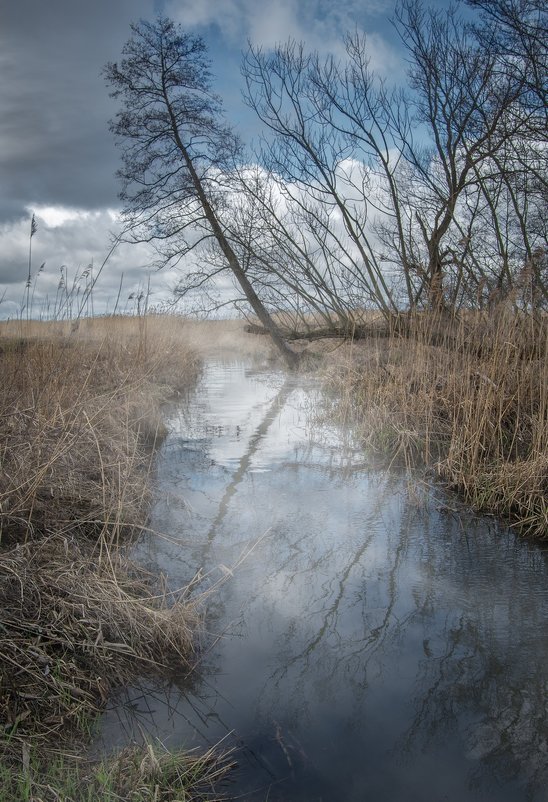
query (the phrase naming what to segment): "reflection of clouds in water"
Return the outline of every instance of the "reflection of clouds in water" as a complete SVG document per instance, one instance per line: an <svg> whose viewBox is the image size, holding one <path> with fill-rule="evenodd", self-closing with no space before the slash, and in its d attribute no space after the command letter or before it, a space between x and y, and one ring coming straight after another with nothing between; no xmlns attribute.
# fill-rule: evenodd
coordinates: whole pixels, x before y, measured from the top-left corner
<svg viewBox="0 0 548 802"><path fill-rule="evenodd" d="M153 525L183 539L184 548L149 538L154 560L177 585L198 567L234 566L247 551L251 552L209 601L208 629L223 636L203 658L204 678L196 695L175 701L176 715L157 705L159 733L169 730L173 739L212 742L233 729L244 745L245 776L237 788L268 786L271 800L313 799L313 789L334 787L347 802L442 799L512 802L542 799L546 749L546 649L542 639L548 608L546 556L511 535L465 515L443 515L431 493L419 504L408 496L405 477L368 470L365 456L336 444L332 427L309 427L308 415L317 399L314 383L293 378L288 385L278 376L260 380L241 365L212 364L206 370L206 388L189 414L175 422L158 467L158 482L167 495L155 508Z"/></svg>
<svg viewBox="0 0 548 802"><path fill-rule="evenodd" d="M268 430L261 434L260 452L253 455L251 470L271 469L273 465L295 461L302 462L307 450L316 445L318 462L323 463L328 450L334 463L348 464L353 456L349 450L341 451L340 432L326 422L311 427L311 413L320 401L318 386L311 379L292 377L280 380L278 373L262 375L249 372L243 363L234 365L228 372L222 362L212 361L206 365L197 393L200 400L190 412L186 411L181 415L174 414L169 423L172 434L184 436L188 443L206 438L209 458L217 464L233 468L246 452L249 440L264 421L266 413L273 413ZM303 381L307 387L298 386L299 381ZM276 395L283 396L276 402Z"/></svg>
<svg viewBox="0 0 548 802"><path fill-rule="evenodd" d="M206 437L208 441L208 452L211 459L222 465L229 465L240 458L245 451L248 437L262 421L265 411L283 383L279 375L272 376L270 381L261 380L260 376L249 375L244 363L234 365L232 370L226 371L222 362L212 361L205 364L204 371L196 392L197 402L181 416L175 415L169 420L169 426L174 436L183 435L189 442Z"/></svg>

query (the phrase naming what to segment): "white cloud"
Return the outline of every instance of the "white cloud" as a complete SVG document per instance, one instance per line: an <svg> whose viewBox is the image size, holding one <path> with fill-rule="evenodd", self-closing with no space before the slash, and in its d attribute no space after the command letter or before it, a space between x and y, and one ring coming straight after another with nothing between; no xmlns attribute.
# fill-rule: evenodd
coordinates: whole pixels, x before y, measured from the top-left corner
<svg viewBox="0 0 548 802"><path fill-rule="evenodd" d="M112 225L117 225L118 221L118 215L116 211L107 209L100 212L79 209L56 205L52 206L43 206L37 205L32 209L28 209L29 217L34 213L39 220L43 221L48 228L58 228L69 222L79 221L84 222L88 225L95 220L100 220L106 216L109 218Z"/></svg>
<svg viewBox="0 0 548 802"><path fill-rule="evenodd" d="M380 14L387 16L393 10L393 3L386 0L353 0L344 3L339 0L273 0L267 4L258 3L254 0L203 0L197 3L193 0L171 0L166 11L177 21L187 28L215 26L228 45L244 48L248 39L256 46L269 49L292 38L322 53L332 53L343 56L343 38L346 33L357 28L367 33L372 67L384 73L388 73L399 67L400 61L396 52L379 32Z"/></svg>
<svg viewBox="0 0 548 802"><path fill-rule="evenodd" d="M249 37L254 43L266 47L273 47L284 41L290 36L300 40L304 38L298 12L299 6L292 0L277 0L277 2L269 3L266 7L247 2L247 9L249 32Z"/></svg>
<svg viewBox="0 0 548 802"><path fill-rule="evenodd" d="M120 163L106 122L114 108L99 73L102 64L119 56L122 44L129 34L129 19L151 18L157 4L149 0L120 0L115 4L99 0L86 9L84 28L81 9L68 0L60 0L53 12L48 4L37 4L31 19L20 4L6 4L7 16L1 32L0 62L2 107L7 110L0 122L2 189L0 220L9 221L0 226L0 298L6 293L0 307L0 318L20 308L28 272L29 234L31 214L35 212L39 228L32 240L32 277L44 261L45 267L36 280L34 301L42 303L57 290L61 266L67 266L70 276L80 275L91 262L98 269L109 250L113 232L117 231L115 170ZM386 14L392 10L393 0L273 0L266 5L253 0L167 0L164 11L189 29L204 29L212 57L216 57L215 43L225 61L215 67L225 99L231 99L238 119L240 80L237 67L239 49L245 49L248 37L257 45L268 48L291 37L323 52L341 53L343 33L357 26L368 31L373 66L392 71L397 56L383 36ZM123 272L123 291L129 295L145 282L155 256L146 246L119 247L108 261L96 289L97 309L103 311L114 302ZM154 301L169 297L177 273L152 273ZM249 116L243 118L243 126L252 127Z"/></svg>
<svg viewBox="0 0 548 802"><path fill-rule="evenodd" d="M112 245L113 239L119 229L117 212L107 209L99 212L55 206L35 206L33 210L36 216L37 230L32 239L32 260L31 267L33 306L32 316L51 314L61 279L80 299L90 276L96 276ZM132 308L132 301L129 296L146 290L150 276L150 305L172 299L172 289L180 275L176 270L156 271L154 251L148 245L127 245L121 244L109 257L93 290L93 308L95 313L112 312L122 279L119 308ZM29 210L28 217L12 224L0 226L0 298L0 318L16 316L24 302L28 272L30 220L33 213ZM91 264L93 272L85 274Z"/></svg>

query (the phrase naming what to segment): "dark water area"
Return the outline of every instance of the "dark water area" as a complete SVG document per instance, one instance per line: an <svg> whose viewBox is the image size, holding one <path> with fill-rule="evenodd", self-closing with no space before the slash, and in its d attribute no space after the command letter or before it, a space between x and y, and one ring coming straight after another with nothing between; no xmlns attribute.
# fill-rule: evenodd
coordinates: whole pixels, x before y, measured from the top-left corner
<svg viewBox="0 0 548 802"><path fill-rule="evenodd" d="M150 527L169 538L151 534L140 545L137 557L152 569L167 572L171 587L183 585L200 570L209 589L203 658L188 687L141 685L121 693L104 717L101 748L110 749L148 732L169 747L237 746L238 767L227 790L232 797L255 802L355 802L511 802L548 800L548 565L546 552L487 518L474 517L437 490L422 489L400 473L377 469L340 431L317 422L320 394L313 380L261 372L238 362L210 361L189 408L173 415L157 468L158 493Z"/></svg>

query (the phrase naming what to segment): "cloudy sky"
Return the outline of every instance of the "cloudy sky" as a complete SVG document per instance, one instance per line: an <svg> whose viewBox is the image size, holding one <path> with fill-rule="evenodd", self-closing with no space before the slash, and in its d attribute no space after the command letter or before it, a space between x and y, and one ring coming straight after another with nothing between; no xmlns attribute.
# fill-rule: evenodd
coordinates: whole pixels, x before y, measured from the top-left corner
<svg viewBox="0 0 548 802"><path fill-rule="evenodd" d="M389 21L394 0L233 0L14 0L0 0L0 299L0 318L16 316L22 305L29 263L29 230L33 212L38 228L32 240L33 313L40 314L48 297L51 310L61 275L70 282L91 264L96 274L109 250L113 234L117 232L118 187L115 175L119 157L107 124L116 111L100 73L105 63L119 59L131 22L165 13L190 31L201 34L210 48L219 93L224 97L228 119L247 134L255 125L241 98L240 59L248 40L267 48L290 37L305 41L310 47L338 52L344 32L357 27L368 34L373 66L390 74L401 68L397 40ZM141 246L125 246L113 252L94 290L95 312L111 311L122 280L121 307L125 307L129 295L150 281L153 303L169 297L177 275L152 270L153 255Z"/></svg>

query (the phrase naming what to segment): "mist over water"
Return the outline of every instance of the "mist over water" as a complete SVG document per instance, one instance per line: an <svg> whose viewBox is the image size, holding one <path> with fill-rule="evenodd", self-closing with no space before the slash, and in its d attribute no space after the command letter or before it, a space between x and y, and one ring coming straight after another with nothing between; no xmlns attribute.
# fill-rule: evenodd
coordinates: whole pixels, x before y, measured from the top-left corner
<svg viewBox="0 0 548 802"><path fill-rule="evenodd" d="M158 492L150 526L170 539L149 535L139 546L137 558L154 570L167 572L171 587L183 586L201 569L205 588L226 577L207 600L205 650L190 690L145 685L121 693L103 719L102 745L110 749L146 732L160 738L167 747L224 745L239 747L230 793L241 800L414 802L548 800L548 660L548 565L545 552L491 521L472 516L438 491L416 491L403 474L379 470L337 429L316 423L320 390L311 379L257 371L244 363L210 360L188 409L173 414L157 470Z"/></svg>

